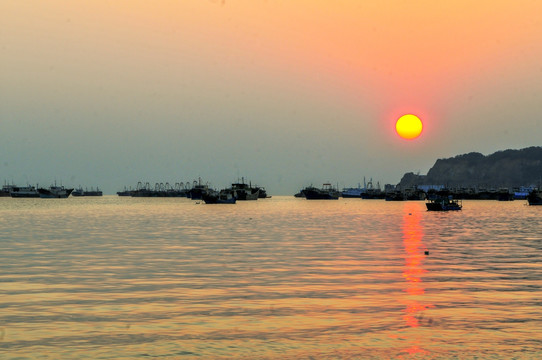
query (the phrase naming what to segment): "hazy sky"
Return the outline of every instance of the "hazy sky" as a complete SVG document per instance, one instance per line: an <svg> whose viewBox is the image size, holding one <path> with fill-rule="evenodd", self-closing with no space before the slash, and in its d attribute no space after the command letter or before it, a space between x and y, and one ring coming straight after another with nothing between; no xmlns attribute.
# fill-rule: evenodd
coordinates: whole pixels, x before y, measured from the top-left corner
<svg viewBox="0 0 542 360"><path fill-rule="evenodd" d="M542 1L364 1L270 0L86 1L58 0L36 1L0 1L0 181L48 185L56 180L68 186L99 186L110 194L141 181L173 183L201 178L220 188L242 177L266 187L270 194L291 195L307 184L338 183L340 187L356 185L365 178L396 185L406 171L426 173L437 159L475 151L487 154L506 149L515 149L542 144ZM414 141L399 139L393 126L400 115L410 112L419 115L424 123L424 133Z"/></svg>

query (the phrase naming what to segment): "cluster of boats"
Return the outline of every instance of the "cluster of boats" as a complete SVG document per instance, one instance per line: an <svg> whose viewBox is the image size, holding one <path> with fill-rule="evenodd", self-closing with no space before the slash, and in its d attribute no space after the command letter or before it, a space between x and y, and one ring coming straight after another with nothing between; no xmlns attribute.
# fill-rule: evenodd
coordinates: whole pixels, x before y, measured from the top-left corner
<svg viewBox="0 0 542 360"><path fill-rule="evenodd" d="M344 189L347 191L340 192L329 183L325 183L322 188L318 188L311 186L305 188L295 195L297 197L303 197L309 200L336 200L342 196L348 198L362 198L361 194L353 196L355 193L353 188L349 189ZM439 211L462 210L462 205L461 200L453 199L452 196L445 194L434 194L429 198L427 198L426 206L428 211ZM411 200L422 200L422 197L417 197ZM391 198L383 197L387 200L395 200L395 198ZM406 200L406 197L400 197L401 200ZM343 194L349 194L346 196Z"/></svg>
<svg viewBox="0 0 542 360"><path fill-rule="evenodd" d="M426 191L417 188L404 190L390 189L382 191L379 185L373 187L371 181L362 188L359 184L357 188L345 188L341 191L329 183L324 183L321 188L310 186L304 188L294 196L303 197L309 200L336 200L340 198L383 199L387 201L420 200L426 200L427 211L439 211L462 210L462 199L476 199L509 201L517 198L526 199L529 205L542 205L542 192L537 188L522 189L518 192L511 192L507 189L495 192L476 192L476 196L471 192L446 189L430 189ZM194 200L202 200L206 203L219 204L234 204L238 201L255 200L262 198L269 198L264 187L245 183L243 179L227 188L219 190L210 187L208 183L203 183L200 179L191 183L176 183L173 187L166 183L156 183L153 189L149 183L138 182L136 190L127 190L116 192L120 196L143 197L185 197ZM27 198L66 198L70 196L103 196L102 191L98 188L84 189L80 187L76 189L53 185L47 188L37 187L29 185L21 187L5 184L0 191L0 197Z"/></svg>
<svg viewBox="0 0 542 360"><path fill-rule="evenodd" d="M370 192L367 188L346 188L341 192L329 183L325 183L321 188L310 186L304 188L294 196L298 197L303 197L309 200L336 200L340 197L347 198L378 199L384 199L388 201L421 200L426 200L427 211L439 211L462 210L462 199L482 199L487 200L491 199L503 201L508 201L516 199L508 190L499 192L495 195L490 197L462 197L461 194L448 189L435 190L431 189L426 192L420 189L392 190L383 192L378 189L374 189ZM529 205L542 205L542 194L537 188L531 188L522 198L527 200Z"/></svg>
<svg viewBox="0 0 542 360"><path fill-rule="evenodd" d="M28 186L21 187L13 185L4 185L1 192L0 196L7 197L9 196L13 198L67 198L71 194L74 189L72 188L66 188L62 186L53 185L48 188L42 188L28 185Z"/></svg>
<svg viewBox="0 0 542 360"><path fill-rule="evenodd" d="M79 187L72 192L72 196L103 196L103 193L97 186L96 189L92 188L89 191L88 188L83 189L82 187Z"/></svg>
<svg viewBox="0 0 542 360"><path fill-rule="evenodd" d="M264 187L245 183L244 180L232 184L231 187L219 190L210 187L208 183L202 183L201 179L192 183L175 183L174 187L167 183L157 183L152 188L149 183L138 182L136 190L125 190L116 193L120 196L143 197L186 197L195 200L202 200L206 203L210 203L217 204L221 203L226 204L235 204L238 200L242 201L247 200L256 200L262 198L269 198Z"/></svg>
<svg viewBox="0 0 542 360"><path fill-rule="evenodd" d="M345 188L341 191L336 187L329 183L325 183L321 188L314 187L312 185L304 188L294 195L296 197L302 197L309 200L320 199L328 199L335 200L340 198L338 197L349 198L374 199L383 199L387 201L412 200L425 200L425 194L423 191L416 189L409 189L405 191L392 190L383 192L378 184L377 187L373 187L370 181L368 186L363 187L359 186L356 188Z"/></svg>
<svg viewBox="0 0 542 360"><path fill-rule="evenodd" d="M29 185L25 186L7 185L7 184L2 187L0 193L0 197L25 198L67 198L71 195L76 196L103 196L102 191L98 189L84 190L81 187L77 189L71 188L67 188L61 185L59 186L55 184L47 188Z"/></svg>

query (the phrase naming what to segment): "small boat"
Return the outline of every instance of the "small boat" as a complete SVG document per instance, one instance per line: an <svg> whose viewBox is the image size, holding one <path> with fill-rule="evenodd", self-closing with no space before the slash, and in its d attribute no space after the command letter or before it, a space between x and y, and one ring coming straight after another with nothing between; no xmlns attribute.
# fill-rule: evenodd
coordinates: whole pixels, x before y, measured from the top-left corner
<svg viewBox="0 0 542 360"><path fill-rule="evenodd" d="M223 190L219 191L213 190L208 190L206 193L202 194L202 200L207 204L235 204L237 199L230 190Z"/></svg>
<svg viewBox="0 0 542 360"><path fill-rule="evenodd" d="M529 205L542 205L542 195L539 191L535 190L533 190L528 194L527 199Z"/></svg>
<svg viewBox="0 0 542 360"><path fill-rule="evenodd" d="M325 183L322 188L317 188L311 187L304 189L305 198L308 200L337 200L340 196L340 192L333 187L330 183Z"/></svg>
<svg viewBox="0 0 542 360"><path fill-rule="evenodd" d="M69 197L72 192L75 189L71 188L68 189L63 186L59 186L53 185L48 188L49 189L43 188L38 188L39 197L42 198L65 198Z"/></svg>
<svg viewBox="0 0 542 360"><path fill-rule="evenodd" d="M462 210L462 201L453 198L449 196L450 197L437 197L431 198L427 200L426 205L428 211L441 211Z"/></svg>

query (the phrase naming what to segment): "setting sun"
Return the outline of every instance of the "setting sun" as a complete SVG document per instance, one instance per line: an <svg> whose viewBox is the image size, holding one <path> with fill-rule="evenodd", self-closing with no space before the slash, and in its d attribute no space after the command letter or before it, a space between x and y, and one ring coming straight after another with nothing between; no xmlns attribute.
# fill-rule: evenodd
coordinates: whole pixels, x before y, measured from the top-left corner
<svg viewBox="0 0 542 360"><path fill-rule="evenodd" d="M421 120L417 116L410 114L401 116L396 123L396 130L398 135L405 139L410 140L417 138L421 134L423 127Z"/></svg>

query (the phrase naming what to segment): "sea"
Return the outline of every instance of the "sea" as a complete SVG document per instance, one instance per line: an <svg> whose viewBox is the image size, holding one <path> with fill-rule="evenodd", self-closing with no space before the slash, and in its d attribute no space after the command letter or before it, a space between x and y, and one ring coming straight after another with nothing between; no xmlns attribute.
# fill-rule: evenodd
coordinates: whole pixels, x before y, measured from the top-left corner
<svg viewBox="0 0 542 360"><path fill-rule="evenodd" d="M0 198L0 359L451 359L542 359L542 206L529 206L522 199L508 202L474 200L464 202L462 211L428 212L423 201L392 201L355 199L313 200L284 196L227 204L209 204L184 198L135 198L111 196L61 199L22 199Z"/></svg>

